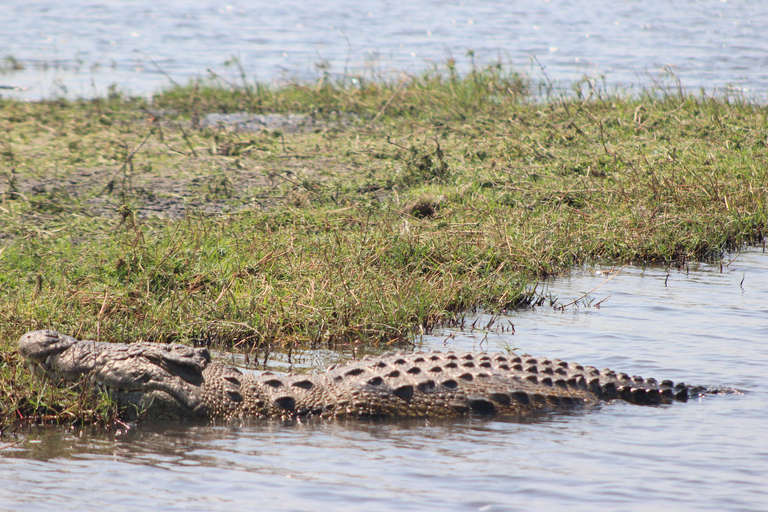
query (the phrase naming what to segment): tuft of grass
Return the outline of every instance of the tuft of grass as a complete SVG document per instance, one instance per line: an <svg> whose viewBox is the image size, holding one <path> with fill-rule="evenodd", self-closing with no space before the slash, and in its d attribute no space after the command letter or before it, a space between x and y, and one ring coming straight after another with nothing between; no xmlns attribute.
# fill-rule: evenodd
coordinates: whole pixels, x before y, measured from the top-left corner
<svg viewBox="0 0 768 512"><path fill-rule="evenodd" d="M517 103L529 97L531 86L529 79L518 72L507 69L499 62L481 68L473 67L467 75L459 76L454 60L449 60L445 66L436 66L417 75L401 74L398 79L368 79L358 74L354 80L343 78L335 81L326 74L315 83L290 82L273 87L257 83L237 86L217 75L194 80L186 85L176 85L157 94L153 101L157 107L176 111L192 117L203 116L212 112L229 113L237 112L270 113L300 112L326 119L345 113L351 113L369 122L380 119L385 113L389 118L424 120L437 113L449 113L453 116L464 117L473 112L506 103Z"/></svg>
<svg viewBox="0 0 768 512"><path fill-rule="evenodd" d="M90 410L108 424L110 404L88 403L78 391L41 388L23 372L14 341L27 330L53 328L77 337L107 341L174 341L268 353L321 347L354 354L413 343L420 333L459 317L462 311L478 306L498 311L542 302L536 288L541 279L603 260L667 265L708 258L765 238L767 219L768 120L765 106L742 101L649 90L630 98L597 92L543 103L529 98L530 82L498 65L458 75L450 62L445 69L391 81L293 83L278 87L198 82L159 93L152 102L115 95L87 101L0 102L0 294L0 417L5 424L27 417L61 422L88 421ZM286 114L268 129L248 132L200 122L210 113ZM287 114L306 115L309 128L296 129Z"/></svg>
<svg viewBox="0 0 768 512"><path fill-rule="evenodd" d="M57 387L48 381L34 377L18 353L4 349L0 354L0 436L20 429L35 425L60 426L75 426L94 425L101 428L112 428L119 419L119 412L116 406L107 396L95 391L90 383L75 384L65 387Z"/></svg>
<svg viewBox="0 0 768 512"><path fill-rule="evenodd" d="M21 71L25 69L24 64L17 59L12 55L8 53L0 62L0 74L9 74L17 71Z"/></svg>

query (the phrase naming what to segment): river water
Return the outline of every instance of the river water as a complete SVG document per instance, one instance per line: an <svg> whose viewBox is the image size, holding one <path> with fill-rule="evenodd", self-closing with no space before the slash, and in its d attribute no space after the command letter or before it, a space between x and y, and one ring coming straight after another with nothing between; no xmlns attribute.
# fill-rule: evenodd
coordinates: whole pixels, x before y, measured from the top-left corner
<svg viewBox="0 0 768 512"><path fill-rule="evenodd" d="M629 267L618 269L584 269L546 284L562 305L597 287L590 295L561 311L546 306L493 318L482 314L472 330L446 330L423 338L423 348L499 350L511 349L664 379L745 389L744 395L710 397L665 407L640 407L614 402L590 411L544 415L523 423L499 419L431 422L342 422L145 425L128 432L97 433L52 428L0 439L0 510L456 510L709 510L768 511L768 383L768 254L759 249L739 254L729 265L699 263L682 270ZM768 3L761 0L684 0L668 2L590 0L353 2L349 0L260 2L75 0L68 2L6 0L0 3L0 85L19 86L20 91L0 90L0 95L28 99L104 95L110 83L129 93L142 95L211 71L230 80L240 80L235 56L250 80L314 79L327 70L336 78L391 76L392 71L418 72L453 55L464 70L470 65L469 48L479 64L501 59L537 79L547 78L565 85L584 76L604 77L610 86L644 87L659 78L659 68L668 65L686 87L765 96L768 89ZM10 56L25 69L14 71ZM325 355L309 356L308 361L324 360Z"/></svg>
<svg viewBox="0 0 768 512"><path fill-rule="evenodd" d="M672 72L691 90L703 89L708 93L729 91L763 99L768 91L768 3L763 0L685 0L654 2L643 0L490 0L475 1L413 0L405 2L386 0L283 0L279 2L196 0L161 2L146 0L71 0L63 3L46 0L4 0L0 5L0 85L20 87L23 91L0 90L0 94L27 99L105 95L110 84L127 93L141 95L212 72L230 81L240 82L240 71L231 61L238 59L248 79L266 82L289 78L313 79L325 72L348 79L390 77L393 72L418 72L454 56L464 71L472 64L467 52L472 49L479 64L500 60L537 80L549 79L565 86L588 75L613 87L645 87L664 77L663 67Z"/></svg>
<svg viewBox="0 0 768 512"><path fill-rule="evenodd" d="M300 424L262 421L219 425L176 424L140 425L135 431L105 434L52 429L0 439L0 510L9 510L333 510L444 510L515 511L519 510L768 511L768 379L768 255L761 248L726 257L724 265L699 263L681 270L637 267L583 269L547 283L548 289L563 305L591 291L588 296L562 311L546 306L493 318L482 314L471 331L469 316L464 331L448 329L423 338L423 348L505 350L509 348L663 379L735 387L747 392L741 395L711 396L669 406L645 407L613 402L589 411L548 414L523 422L494 419L428 422L340 422Z"/></svg>

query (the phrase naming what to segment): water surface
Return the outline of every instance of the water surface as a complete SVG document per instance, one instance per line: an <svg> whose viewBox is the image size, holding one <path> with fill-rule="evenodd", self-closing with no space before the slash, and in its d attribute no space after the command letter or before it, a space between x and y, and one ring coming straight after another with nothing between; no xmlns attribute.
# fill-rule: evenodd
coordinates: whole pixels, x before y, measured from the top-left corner
<svg viewBox="0 0 768 512"><path fill-rule="evenodd" d="M23 510L126 510L149 509L218 510L605 510L711 510L748 511L768 510L768 440L764 434L768 416L768 255L759 249L739 255L728 265L700 263L681 269L627 267L606 282L618 269L586 269L548 283L549 290L564 304L600 286L581 302L562 311L547 307L510 313L485 329L491 318L484 314L472 331L447 330L424 338L424 348L505 350L509 348L645 375L696 383L733 386L748 391L744 395L708 397L670 406L642 407L621 403L605 404L595 410L548 414L522 421L495 420L293 423L259 421L212 425L184 424L142 425L135 431L104 434L53 429L2 440L0 454L0 509Z"/></svg>
<svg viewBox="0 0 768 512"><path fill-rule="evenodd" d="M10 55L26 68L0 76L0 84L28 88L22 92L0 91L4 95L26 98L105 95L110 84L132 94L148 94L175 81L185 84L190 78L213 73L239 83L240 71L232 62L237 58L249 80L271 81L288 78L313 79L326 72L351 79L389 77L392 71L417 72L453 57L464 71L472 65L467 50L474 52L474 62L485 64L499 60L537 79L567 84L588 75L612 86L646 86L663 78L665 68L679 77L685 87L710 93L727 90L764 98L768 89L768 3L761 0L683 0L672 2L650 2L642 0L502 0L460 1L412 0L407 2L335 0L286 0L279 2L226 2L214 0L189 0L173 2L94 0L55 2L48 0L6 0L0 4L0 59ZM1 67L13 68L6 60Z"/></svg>

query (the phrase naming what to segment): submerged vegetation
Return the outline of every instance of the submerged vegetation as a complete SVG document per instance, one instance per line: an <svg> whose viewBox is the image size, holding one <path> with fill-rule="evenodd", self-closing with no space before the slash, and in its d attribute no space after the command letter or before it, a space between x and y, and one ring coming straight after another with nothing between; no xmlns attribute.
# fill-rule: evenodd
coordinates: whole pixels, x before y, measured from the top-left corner
<svg viewBox="0 0 768 512"><path fill-rule="evenodd" d="M53 328L79 338L113 341L177 341L263 353L321 347L359 353L406 342L475 305L500 311L542 301L538 280L601 260L677 265L764 240L768 217L768 109L750 102L656 90L625 98L598 90L590 81L578 95L534 102L529 81L496 65L459 76L450 62L447 70L393 81L331 80L275 87L200 81L161 92L150 102L112 92L108 97L78 101L56 100L28 103L0 99L0 355L0 421L93 421L114 412L109 404L79 390L54 390L28 376L14 347L19 336L30 329Z"/></svg>

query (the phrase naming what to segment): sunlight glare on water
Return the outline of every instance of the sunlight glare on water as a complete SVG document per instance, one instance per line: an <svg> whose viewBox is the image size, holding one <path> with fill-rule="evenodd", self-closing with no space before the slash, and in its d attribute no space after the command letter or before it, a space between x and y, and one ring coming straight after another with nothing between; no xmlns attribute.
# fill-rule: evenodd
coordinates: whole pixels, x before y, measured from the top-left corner
<svg viewBox="0 0 768 512"><path fill-rule="evenodd" d="M97 0L61 2L42 0L11 0L0 3L0 19L4 20L0 38L0 58L12 57L25 69L12 71L11 61L0 62L0 84L25 88L24 92L0 91L21 98L104 95L111 84L130 94L148 94L176 82L185 85L189 79L214 74L234 83L243 82L237 60L248 79L268 82L285 78L316 79L326 72L351 80L361 73L367 80L391 77L391 72L418 72L455 57L460 70L467 71L473 61L482 65L500 61L537 79L571 83L587 75L600 82L604 76L609 86L648 86L664 77L663 68L674 73L690 90L725 91L764 97L768 91L768 1L691 0L675 2L608 1L604 0L441 2L430 0L403 2L375 2L296 0L268 3L198 1L166 2Z"/></svg>

